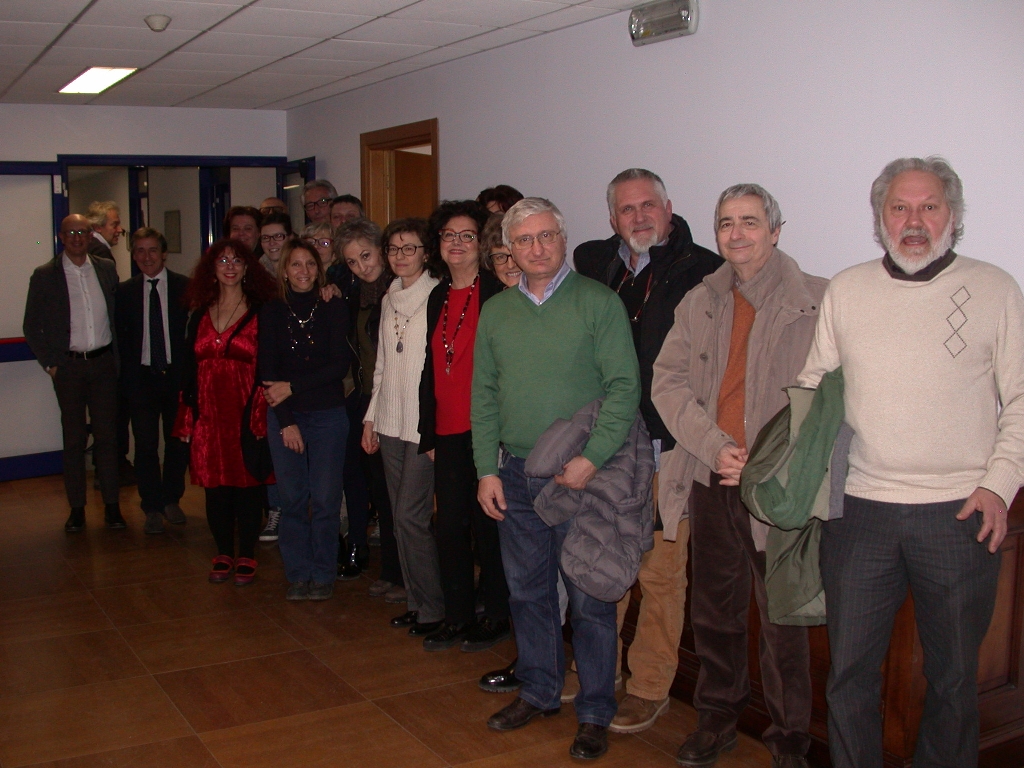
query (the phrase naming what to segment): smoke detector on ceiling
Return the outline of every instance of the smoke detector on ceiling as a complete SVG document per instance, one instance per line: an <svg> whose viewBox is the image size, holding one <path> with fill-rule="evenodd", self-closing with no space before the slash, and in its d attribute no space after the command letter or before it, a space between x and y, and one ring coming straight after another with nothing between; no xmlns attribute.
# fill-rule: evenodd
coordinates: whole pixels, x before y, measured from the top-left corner
<svg viewBox="0 0 1024 768"><path fill-rule="evenodd" d="M158 14L145 16L144 20L148 27L155 32L161 32L167 28L172 20L169 16Z"/></svg>

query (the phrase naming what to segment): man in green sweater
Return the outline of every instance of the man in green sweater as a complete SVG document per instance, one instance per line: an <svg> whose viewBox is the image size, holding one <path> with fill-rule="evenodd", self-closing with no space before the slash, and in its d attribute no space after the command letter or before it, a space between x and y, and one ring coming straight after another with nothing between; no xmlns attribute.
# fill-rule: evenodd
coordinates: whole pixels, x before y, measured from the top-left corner
<svg viewBox="0 0 1024 768"><path fill-rule="evenodd" d="M572 272L566 262L566 234L563 216L551 202L540 198L526 198L509 209L503 222L503 238L523 273L520 285L492 298L481 311L475 347L471 414L474 454L479 480L478 499L485 512L499 522L499 533L519 656L516 675L522 682L518 698L487 721L490 728L507 731L527 724L533 717L558 714L565 667L557 589L560 551L570 522L549 528L534 511L533 501L549 480L525 476L524 463L538 438L558 418L567 418L595 399L604 398L598 419L581 454L567 462L555 482L580 491L624 442L637 414L640 396L639 372L626 311L615 293L601 284ZM571 603L575 656L581 687L574 704L580 726L569 754L579 758L596 758L607 752L607 727L615 713L616 604L593 599L564 579Z"/></svg>

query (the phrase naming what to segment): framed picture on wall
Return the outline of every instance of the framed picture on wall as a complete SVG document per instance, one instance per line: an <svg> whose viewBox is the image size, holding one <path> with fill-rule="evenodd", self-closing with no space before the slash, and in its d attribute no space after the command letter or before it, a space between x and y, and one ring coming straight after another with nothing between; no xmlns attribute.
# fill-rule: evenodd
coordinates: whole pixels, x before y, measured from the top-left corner
<svg viewBox="0 0 1024 768"><path fill-rule="evenodd" d="M164 212L164 234L166 238L168 246L168 253L181 254L181 217L180 210L168 210Z"/></svg>

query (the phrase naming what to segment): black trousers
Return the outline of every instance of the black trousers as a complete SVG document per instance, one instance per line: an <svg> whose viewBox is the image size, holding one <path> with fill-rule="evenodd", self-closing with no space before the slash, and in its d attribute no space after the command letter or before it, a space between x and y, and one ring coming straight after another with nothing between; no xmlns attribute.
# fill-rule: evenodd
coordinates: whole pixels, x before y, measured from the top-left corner
<svg viewBox="0 0 1024 768"><path fill-rule="evenodd" d="M349 524L348 544L352 545L365 546L367 542L367 530L370 512L370 493L368 475L364 468L363 453L360 447L362 432L362 422L369 401L354 392L345 399L346 410L350 425L348 434L343 471L343 480L345 503ZM339 557L344 559L347 553L339 552Z"/></svg>
<svg viewBox="0 0 1024 768"><path fill-rule="evenodd" d="M846 495L843 517L823 523L819 563L827 596L831 665L826 692L829 714L828 731L831 760L835 768L882 768L881 669L889 643L895 615L910 589L914 599L914 612L923 652L923 670L927 686L913 764L919 768L942 766L965 768L978 764L979 723L977 677L979 650L993 615L1001 558L975 539L982 523L979 511L963 522L956 519L964 500L927 504L898 504L873 501Z"/></svg>
<svg viewBox="0 0 1024 768"><path fill-rule="evenodd" d="M235 530L237 524L238 538L237 557L254 558L256 544L262 524L263 504L265 496L264 485L243 488L230 486L221 486L205 489L207 520L218 549L218 554L235 558Z"/></svg>
<svg viewBox="0 0 1024 768"><path fill-rule="evenodd" d="M171 435L178 407L179 389L170 383L169 374L156 372L147 366L142 369L139 391L128 394L132 429L135 439L135 468L142 509L146 512L162 512L167 504L178 503L184 492L184 476L189 460L189 447ZM165 445L163 472L159 460L159 442L161 421Z"/></svg>
<svg viewBox="0 0 1024 768"><path fill-rule="evenodd" d="M53 383L60 411L63 436L63 472L67 497L70 507L85 507L87 494L85 452L88 439L88 427L90 420L94 439L93 456L104 504L118 503L119 496L117 422L118 406L118 389L117 366L114 353L108 352L98 357L86 360L69 357L59 365Z"/></svg>
<svg viewBox="0 0 1024 768"><path fill-rule="evenodd" d="M480 564L480 593L484 608L484 615L495 620L507 619L509 615L509 593L503 569L496 521L484 514L476 499L477 479L473 457L471 432L436 436L434 466L437 509L435 531L445 603L445 620L450 623L469 623L475 619L474 564L473 541Z"/></svg>
<svg viewBox="0 0 1024 768"><path fill-rule="evenodd" d="M772 722L762 737L772 755L792 754L805 755L810 745L809 730L812 703L808 630L804 627L775 625L768 621L765 584L766 556L755 549L750 526L750 515L740 498L739 488L720 485L721 476L711 473L711 488L695 482L691 497L690 539L692 548L691 617L695 648L701 664L693 701L698 712L700 729L720 734L736 728L737 719L751 698L747 656L749 603L752 584L761 620L759 656L764 697Z"/></svg>

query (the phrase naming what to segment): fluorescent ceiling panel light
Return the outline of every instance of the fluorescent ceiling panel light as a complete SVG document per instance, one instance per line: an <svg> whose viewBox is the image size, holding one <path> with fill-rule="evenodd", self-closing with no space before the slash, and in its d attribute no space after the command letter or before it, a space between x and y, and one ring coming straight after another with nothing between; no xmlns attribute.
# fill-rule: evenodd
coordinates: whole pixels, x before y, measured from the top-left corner
<svg viewBox="0 0 1024 768"><path fill-rule="evenodd" d="M102 92L136 71L137 68L92 67L62 88L59 93L68 93L97 94Z"/></svg>

